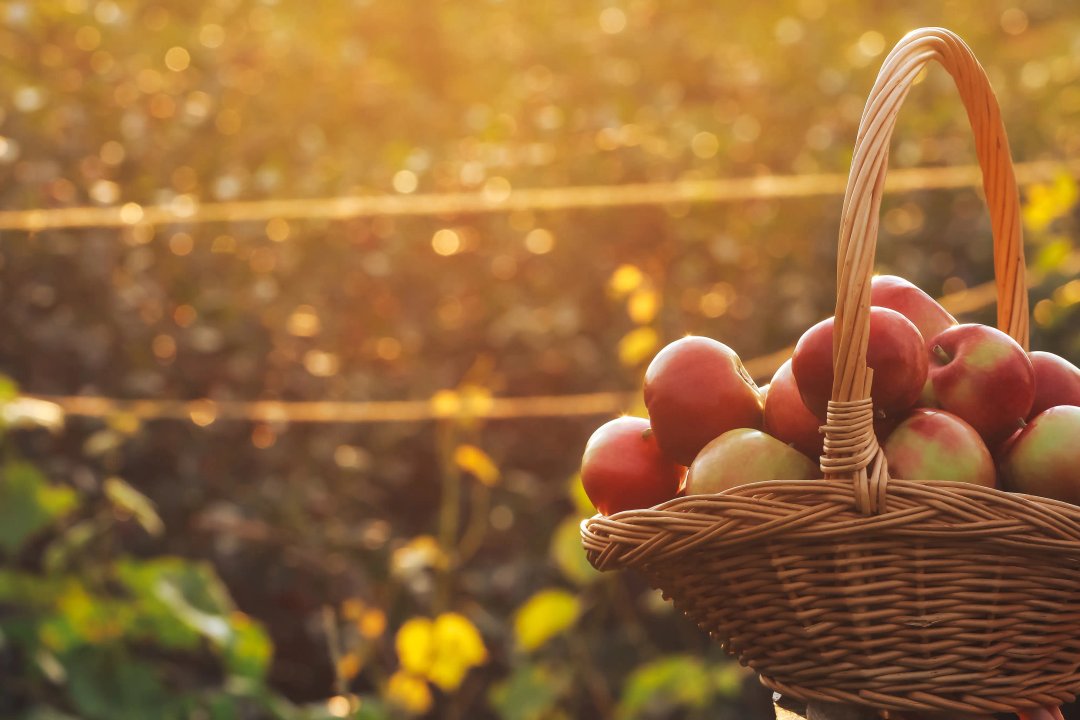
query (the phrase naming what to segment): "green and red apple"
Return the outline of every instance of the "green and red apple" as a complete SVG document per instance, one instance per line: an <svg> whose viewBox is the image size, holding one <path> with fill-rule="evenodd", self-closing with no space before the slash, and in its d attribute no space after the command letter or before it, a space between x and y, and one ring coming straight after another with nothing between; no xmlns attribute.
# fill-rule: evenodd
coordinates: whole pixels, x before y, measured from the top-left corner
<svg viewBox="0 0 1080 720"><path fill-rule="evenodd" d="M1001 452L1001 469L1005 486L1008 490L1060 500L1074 504L1080 504L1080 406L1056 406L1048 409L1033 418L1026 426L1007 441Z"/></svg>
<svg viewBox="0 0 1080 720"><path fill-rule="evenodd" d="M713 440L704 447L691 465L686 480L686 495L718 493L740 485L767 480L796 480L822 477L818 465L805 455L775 438L759 430L747 428L729 430Z"/></svg>
<svg viewBox="0 0 1080 720"><path fill-rule="evenodd" d="M944 411L931 409L916 409L890 433L884 447L890 476L899 479L967 482L989 487L995 487L995 469L991 454L974 428L955 415Z"/></svg>

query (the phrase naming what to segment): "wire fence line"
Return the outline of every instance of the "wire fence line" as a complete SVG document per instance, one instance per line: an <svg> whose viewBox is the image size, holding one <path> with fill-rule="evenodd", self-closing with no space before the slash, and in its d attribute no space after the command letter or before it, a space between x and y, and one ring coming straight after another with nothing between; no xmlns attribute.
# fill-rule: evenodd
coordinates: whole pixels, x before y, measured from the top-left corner
<svg viewBox="0 0 1080 720"><path fill-rule="evenodd" d="M189 401L152 399L127 400L97 396L25 395L31 398L54 403L70 416L102 418L124 414L143 420L186 420L203 427L219 421L234 421L276 423L328 423L359 424L397 422L422 422L459 417L488 419L551 418L614 415L632 410L640 395L638 391L602 392L582 394L509 397L478 397L443 390L430 399L394 401L334 401L216 400L204 398ZM982 309L996 302L996 287L993 281L940 297L939 302L953 314L962 314ZM790 357L794 347L789 346L774 352L747 360L745 364L750 375L760 382L766 382L783 362ZM1030 267L1027 274L1029 287L1042 284L1046 273Z"/></svg>
<svg viewBox="0 0 1080 720"><path fill-rule="evenodd" d="M166 204L142 205L135 203L104 207L72 207L0 211L0 230L40 231L67 228L109 228L206 223L263 222L275 219L292 220L340 220L378 216L435 216L534 210L580 209L710 202L715 203L767 199L843 195L848 177L839 174L764 175L749 177L615 185L512 189L508 185L493 191L331 197L304 199L202 202L186 194ZM885 188L889 193L980 186L982 173L977 165L946 167L905 168L889 170ZM1080 174L1080 157L1060 160L1018 163L1015 167L1018 182L1022 185L1048 181L1060 173Z"/></svg>

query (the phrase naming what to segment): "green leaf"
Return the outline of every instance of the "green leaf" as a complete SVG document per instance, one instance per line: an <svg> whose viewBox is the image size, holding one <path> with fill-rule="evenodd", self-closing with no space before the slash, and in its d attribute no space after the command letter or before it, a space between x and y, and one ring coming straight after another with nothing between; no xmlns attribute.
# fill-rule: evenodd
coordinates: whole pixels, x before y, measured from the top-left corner
<svg viewBox="0 0 1080 720"><path fill-rule="evenodd" d="M88 720L146 720L150 718L164 720L177 717L169 707L168 698L157 676L154 666L111 649L84 648L64 658L68 673L68 694L76 710Z"/></svg>
<svg viewBox="0 0 1080 720"><path fill-rule="evenodd" d="M231 640L225 647L225 659L226 667L231 674L243 677L260 680L264 677L272 659L273 647L270 638L261 626L243 613L233 612L229 618L232 633Z"/></svg>
<svg viewBox="0 0 1080 720"><path fill-rule="evenodd" d="M58 573L67 567L71 558L80 554L97 535L101 528L97 521L89 519L74 524L64 530L57 538L50 542L45 551L43 561L46 570L51 573Z"/></svg>
<svg viewBox="0 0 1080 720"><path fill-rule="evenodd" d="M78 495L71 488L50 485L35 467L26 462L9 462L3 469L0 479L0 549L10 555L16 553L24 541L73 509L78 503Z"/></svg>
<svg viewBox="0 0 1080 720"><path fill-rule="evenodd" d="M713 679L704 663L696 658L684 655L674 655L638 667L627 680L615 716L621 720L629 720L647 715L668 714L671 709L678 708L700 709L708 704L714 692Z"/></svg>
<svg viewBox="0 0 1080 720"><path fill-rule="evenodd" d="M246 615L236 611L228 592L210 565L173 557L162 557L147 561L124 559L117 564L119 580L135 595L138 612L132 621L138 633L156 638L162 644L175 647L192 647L200 637L206 638L223 657L227 670L234 676L262 680L272 658L272 643L262 627Z"/></svg>
<svg viewBox="0 0 1080 720"><path fill-rule="evenodd" d="M133 516L143 529L152 536L160 536L164 530L164 525L156 510L154 503L147 497L119 477L109 477L104 482L103 489L106 496L114 507Z"/></svg>
<svg viewBox="0 0 1080 720"><path fill-rule="evenodd" d="M174 557L160 557L145 562L128 558L116 563L117 576L133 595L137 610L133 623L133 632L138 635L153 638L167 647L190 648L196 645L199 637L207 637L220 647L230 640L231 630L225 616L232 610L232 604L220 581L208 565Z"/></svg>
<svg viewBox="0 0 1080 720"><path fill-rule="evenodd" d="M535 594L517 610L514 620L514 630L518 646L527 651L533 651L546 644L549 640L573 626L579 616L581 609L578 597L566 591L557 589L548 589Z"/></svg>
<svg viewBox="0 0 1080 720"><path fill-rule="evenodd" d="M566 578L578 585L587 585L603 577L589 562L585 554L580 535L578 518L572 517L566 519L558 526L553 534L549 550L552 560Z"/></svg>
<svg viewBox="0 0 1080 720"><path fill-rule="evenodd" d="M68 578L64 584L62 591L55 597L51 614L41 623L40 634L42 642L53 651L64 652L83 645L101 645L120 639L124 634L131 622L132 609L130 603L110 597L95 596L78 578Z"/></svg>
<svg viewBox="0 0 1080 720"><path fill-rule="evenodd" d="M490 704L502 720L540 720L549 714L565 691L568 685L566 676L556 675L547 668L537 665L524 665L516 668L510 677L492 687L488 696Z"/></svg>
<svg viewBox="0 0 1080 720"><path fill-rule="evenodd" d="M731 699L738 698L742 693L745 680L751 674L749 670L735 662L725 662L712 668L713 682L714 687L721 696Z"/></svg>

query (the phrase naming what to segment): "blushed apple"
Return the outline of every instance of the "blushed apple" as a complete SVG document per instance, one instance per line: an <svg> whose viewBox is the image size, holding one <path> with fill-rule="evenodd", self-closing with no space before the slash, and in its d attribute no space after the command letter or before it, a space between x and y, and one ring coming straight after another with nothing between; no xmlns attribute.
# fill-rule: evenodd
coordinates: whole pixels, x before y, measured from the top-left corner
<svg viewBox="0 0 1080 720"><path fill-rule="evenodd" d="M586 493L593 504L604 516L624 510L646 508L675 497L683 479L683 468L662 455L646 419L626 416L609 421L595 431L586 444L581 464L581 480Z"/></svg>
<svg viewBox="0 0 1080 720"><path fill-rule="evenodd" d="M824 435L818 430L822 423L805 405L800 394L791 370L791 359L783 363L773 376L764 402L764 428L766 432L785 443L790 445L811 458L819 458L823 451Z"/></svg>
<svg viewBox="0 0 1080 720"><path fill-rule="evenodd" d="M726 432L706 445L691 465L686 480L686 495L717 493L737 486L759 481L785 479L792 480L819 478L821 474L819 467L805 455L768 434L756 429L741 428Z"/></svg>
<svg viewBox="0 0 1080 720"><path fill-rule="evenodd" d="M690 465L700 450L709 442L726 431L737 428L760 428L762 424L762 400L758 389L736 353L723 343L702 336L689 336L673 342L659 351L646 370L644 385L644 401L649 414L651 426L661 449L669 458L682 465Z"/></svg>
<svg viewBox="0 0 1080 720"><path fill-rule="evenodd" d="M958 417L945 411L930 409L916 409L891 432L884 446L890 476L898 479L917 480L934 480L967 482L989 487L995 487L995 470L992 456L975 429Z"/></svg>
<svg viewBox="0 0 1080 720"><path fill-rule="evenodd" d="M870 312L870 330L867 353L867 365L874 370L871 395L875 409L889 416L901 414L913 406L919 397L927 376L928 359L922 336L912 322L896 311L880 307L871 307ZM805 405L821 420L826 420L827 403L831 396L833 379L833 332L834 318L829 318L815 325L805 332L796 345L792 359L792 371Z"/></svg>
<svg viewBox="0 0 1080 720"><path fill-rule="evenodd" d="M1080 406L1059 406L1049 408L1033 418L1015 437L1011 438L1002 450L1001 467L1005 488L1012 491L1056 499L1080 505Z"/></svg>
<svg viewBox="0 0 1080 720"><path fill-rule="evenodd" d="M913 323L927 342L946 329L957 324L957 320L929 295L902 277L891 275L883 275L872 278L870 299L871 305L888 308L899 312Z"/></svg>
<svg viewBox="0 0 1080 720"><path fill-rule="evenodd" d="M975 428L988 446L992 447L1012 434L1029 415L1034 399L1034 370L1027 354L1011 337L997 329L979 324L965 324L951 327L934 338L930 357L929 375L935 395L941 408L956 415Z"/></svg>
<svg viewBox="0 0 1080 720"><path fill-rule="evenodd" d="M1029 353L1035 376L1035 396L1029 417L1034 417L1050 407L1062 405L1080 406L1080 369L1058 355L1041 351L1035 351Z"/></svg>

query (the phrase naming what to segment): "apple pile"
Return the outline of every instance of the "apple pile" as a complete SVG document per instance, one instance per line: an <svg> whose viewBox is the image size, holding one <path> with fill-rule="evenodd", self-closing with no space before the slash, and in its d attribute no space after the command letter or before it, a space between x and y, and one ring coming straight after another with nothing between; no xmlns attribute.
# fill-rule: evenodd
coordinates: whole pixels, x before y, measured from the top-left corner
<svg viewBox="0 0 1080 720"><path fill-rule="evenodd" d="M981 324L960 324L931 297L901 277L880 275L872 280L867 365L875 370L871 389L875 434L887 458L890 477L910 480L968 482L1080 504L1080 368L1049 352L1027 352L1004 332ZM650 364L644 378L644 401L650 418L622 417L604 424L588 439L580 476L587 495L602 514L649 507L680 495L717 493L739 485L766 480L821 478L822 430L833 382L833 317L808 328L767 386L758 387L732 348L708 337L688 336L661 348Z"/></svg>

